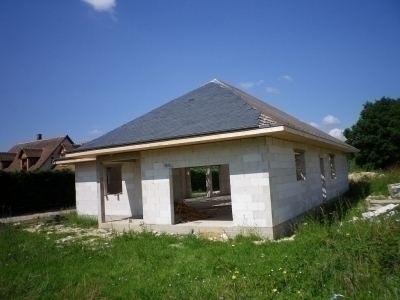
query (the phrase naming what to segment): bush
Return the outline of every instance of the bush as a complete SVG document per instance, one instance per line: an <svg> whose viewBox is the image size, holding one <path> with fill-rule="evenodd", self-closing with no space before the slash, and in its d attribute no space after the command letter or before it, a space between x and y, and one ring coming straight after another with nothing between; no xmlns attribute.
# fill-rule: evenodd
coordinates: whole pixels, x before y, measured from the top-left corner
<svg viewBox="0 0 400 300"><path fill-rule="evenodd" d="M53 208L68 207L75 206L75 183L74 172L67 170L62 170L58 171L19 172L12 172L0 171L0 213L8 215L19 213L38 211Z"/></svg>

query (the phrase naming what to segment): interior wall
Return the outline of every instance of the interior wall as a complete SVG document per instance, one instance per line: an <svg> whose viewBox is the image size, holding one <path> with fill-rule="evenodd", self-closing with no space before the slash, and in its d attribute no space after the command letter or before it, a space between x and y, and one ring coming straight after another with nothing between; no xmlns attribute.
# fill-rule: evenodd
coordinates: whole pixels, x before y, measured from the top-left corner
<svg viewBox="0 0 400 300"><path fill-rule="evenodd" d="M173 170L172 168L173 184L173 200L176 202L183 202L184 199L192 197L191 196L191 191L190 174L190 170L186 168L174 168Z"/></svg>
<svg viewBox="0 0 400 300"><path fill-rule="evenodd" d="M219 179L220 195L222 196L231 194L230 181L229 168L229 164L219 165Z"/></svg>

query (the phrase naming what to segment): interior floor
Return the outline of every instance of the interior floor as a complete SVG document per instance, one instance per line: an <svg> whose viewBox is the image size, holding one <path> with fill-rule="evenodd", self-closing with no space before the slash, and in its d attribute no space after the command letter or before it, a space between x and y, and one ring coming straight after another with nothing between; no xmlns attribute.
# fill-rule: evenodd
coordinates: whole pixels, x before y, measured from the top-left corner
<svg viewBox="0 0 400 300"><path fill-rule="evenodd" d="M201 197L184 199L184 203L189 206L203 211L210 217L207 220L233 221L232 214L231 195L226 195L224 196L216 196L209 198L205 197Z"/></svg>

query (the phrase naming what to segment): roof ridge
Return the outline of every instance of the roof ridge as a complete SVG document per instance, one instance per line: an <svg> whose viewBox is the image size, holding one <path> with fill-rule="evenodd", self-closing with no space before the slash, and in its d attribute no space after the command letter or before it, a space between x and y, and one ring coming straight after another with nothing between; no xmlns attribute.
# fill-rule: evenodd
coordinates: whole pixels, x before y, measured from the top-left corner
<svg viewBox="0 0 400 300"><path fill-rule="evenodd" d="M216 79L214 79L207 83L205 84L212 83L217 84L223 87L228 87L227 84L226 84L223 82L215 78Z"/></svg>
<svg viewBox="0 0 400 300"><path fill-rule="evenodd" d="M23 142L17 143L16 142L15 146L23 144L31 143L35 142L44 141L53 140L51 139L65 138L68 136L66 135L62 136L59 136L45 139L35 140Z"/></svg>

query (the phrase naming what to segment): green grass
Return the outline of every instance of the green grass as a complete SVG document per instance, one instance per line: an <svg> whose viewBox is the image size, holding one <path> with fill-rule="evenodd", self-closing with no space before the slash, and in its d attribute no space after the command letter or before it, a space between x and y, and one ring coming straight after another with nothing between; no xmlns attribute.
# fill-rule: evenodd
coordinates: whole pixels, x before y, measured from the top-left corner
<svg viewBox="0 0 400 300"><path fill-rule="evenodd" d="M112 240L99 240L95 245L78 242L61 245L55 241L64 235L40 233L28 233L17 226L5 225L0 226L0 299L331 299L334 294L342 294L347 299L400 299L400 212L388 217L379 217L371 221L349 221L365 211L365 205L359 195L363 188L361 184L354 184L350 193L317 217L308 216L298 223L295 240L291 242L267 243L256 245L251 242L259 238L254 236L246 237L240 236L227 242L214 242L191 235L183 236L156 235L150 232L116 234ZM67 217L66 224L74 226L94 227L96 222L72 215Z"/></svg>
<svg viewBox="0 0 400 300"><path fill-rule="evenodd" d="M66 223L71 226L78 226L82 228L97 228L98 226L98 221L96 218L85 216L78 216L76 212L75 211L64 215L66 220L62 223Z"/></svg>
<svg viewBox="0 0 400 300"><path fill-rule="evenodd" d="M398 183L400 182L400 168L396 167L398 168L393 168L386 171L375 171L376 175L374 177L364 176L360 179L358 184L363 190L358 191L365 197L369 195L373 195L375 196L382 195L388 198L389 194L387 184Z"/></svg>
<svg viewBox="0 0 400 300"><path fill-rule="evenodd" d="M370 181L370 186L372 196L373 195L380 195L389 196L387 185L393 183L399 183L400 181L400 168L394 168L382 173L383 175L384 176L379 176Z"/></svg>

